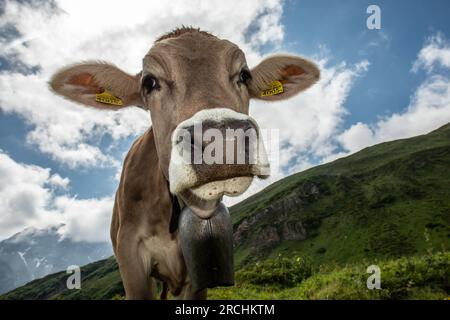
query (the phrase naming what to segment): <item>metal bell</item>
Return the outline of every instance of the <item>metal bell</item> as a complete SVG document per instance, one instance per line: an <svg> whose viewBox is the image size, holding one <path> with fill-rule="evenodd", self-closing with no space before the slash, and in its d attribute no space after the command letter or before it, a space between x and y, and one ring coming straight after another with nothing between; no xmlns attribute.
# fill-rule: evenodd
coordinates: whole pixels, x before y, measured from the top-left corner
<svg viewBox="0 0 450 320"><path fill-rule="evenodd" d="M226 206L220 203L217 208L215 213L208 219L203 219L197 216L189 207L185 207L180 214L179 225L180 244L186 265L191 281L193 290L197 291L207 288L211 288L219 286L234 286L233 240L233 236L230 215Z"/></svg>

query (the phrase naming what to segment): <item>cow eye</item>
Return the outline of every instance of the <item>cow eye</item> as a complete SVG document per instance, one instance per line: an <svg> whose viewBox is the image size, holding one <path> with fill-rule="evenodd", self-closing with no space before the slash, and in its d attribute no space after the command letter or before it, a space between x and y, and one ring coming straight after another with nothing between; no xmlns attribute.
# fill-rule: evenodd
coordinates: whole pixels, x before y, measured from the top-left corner
<svg viewBox="0 0 450 320"><path fill-rule="evenodd" d="M242 69L239 75L239 81L242 83L247 85L248 81L252 79L252 77L249 70L245 69Z"/></svg>
<svg viewBox="0 0 450 320"><path fill-rule="evenodd" d="M150 94L153 90L158 89L160 88L157 79L152 75L146 75L142 81L142 90L143 90L145 94Z"/></svg>

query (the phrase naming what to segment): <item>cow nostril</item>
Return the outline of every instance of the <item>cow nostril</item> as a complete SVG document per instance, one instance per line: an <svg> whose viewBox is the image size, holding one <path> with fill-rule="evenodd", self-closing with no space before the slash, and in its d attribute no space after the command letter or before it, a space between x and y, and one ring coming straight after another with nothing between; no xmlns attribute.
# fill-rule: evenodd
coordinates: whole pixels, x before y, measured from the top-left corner
<svg viewBox="0 0 450 320"><path fill-rule="evenodd" d="M255 145L258 134L256 125L252 121L236 119L227 119L223 121L213 121L211 120L203 122L200 131L194 126L184 128L191 134L187 141L191 144L186 147L190 149L191 157L194 157L194 163L199 164L205 160L204 156L209 157L207 162L220 161L221 164L250 164L253 160Z"/></svg>

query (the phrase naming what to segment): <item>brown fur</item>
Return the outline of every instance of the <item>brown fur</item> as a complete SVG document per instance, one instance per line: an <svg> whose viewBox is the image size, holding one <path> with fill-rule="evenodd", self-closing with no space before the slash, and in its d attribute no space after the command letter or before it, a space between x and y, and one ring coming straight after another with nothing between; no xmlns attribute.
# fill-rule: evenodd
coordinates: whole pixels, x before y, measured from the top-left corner
<svg viewBox="0 0 450 320"><path fill-rule="evenodd" d="M175 38L183 34L188 33L192 33L201 34L205 36L211 37L215 37L211 33L198 29L200 28L186 27L182 27L171 31L161 36L155 40L155 43L159 42L163 40L171 38Z"/></svg>
<svg viewBox="0 0 450 320"><path fill-rule="evenodd" d="M155 148L153 132L150 128L146 133L135 141L124 161L124 167L115 201L111 229L111 237L128 299L154 298L153 286L151 277L155 277L164 282L173 295L180 295L184 298L197 298L198 293L190 292L190 287L183 258L178 245L178 233L171 234L169 230L172 206L172 199L167 187L161 187L167 185L165 178L158 165L158 158ZM152 243L155 238L158 245L148 249L148 243Z"/></svg>

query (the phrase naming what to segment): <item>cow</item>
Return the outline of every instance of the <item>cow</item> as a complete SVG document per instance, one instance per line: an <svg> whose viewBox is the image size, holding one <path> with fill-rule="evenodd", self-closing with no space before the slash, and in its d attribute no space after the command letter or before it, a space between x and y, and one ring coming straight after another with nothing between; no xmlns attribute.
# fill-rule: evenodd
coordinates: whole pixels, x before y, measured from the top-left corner
<svg viewBox="0 0 450 320"><path fill-rule="evenodd" d="M181 27L158 38L143 59L142 71L133 76L111 64L99 61L83 62L63 68L54 74L48 84L53 92L75 102L98 109L113 110L134 106L149 110L151 121L149 129L134 142L124 161L119 185L115 197L111 226L111 238L115 256L117 260L127 299L154 299L156 295L156 279L164 283L160 298L167 298L168 291L174 298L189 299L207 299L207 288L193 286L191 279L196 275L189 274L186 264L186 253L182 249L179 226L181 208L189 208L197 219L211 225L218 208L224 208L221 202L224 195L237 196L247 190L254 178L266 178L270 172L258 124L249 115L249 99L277 101L292 97L313 85L320 77L319 68L312 62L299 56L279 54L267 57L251 70L247 65L243 51L233 43L196 28ZM182 148L177 132L192 132L195 123L203 123L202 130L215 128L222 132L227 129L256 131L256 155L253 162L235 163L198 163L179 160ZM193 136L188 144L198 146L198 137ZM204 137L200 137L201 151L205 146ZM208 274L208 270L199 270L195 272ZM248 145L243 152L250 153ZM191 257L195 263L197 257Z"/></svg>

